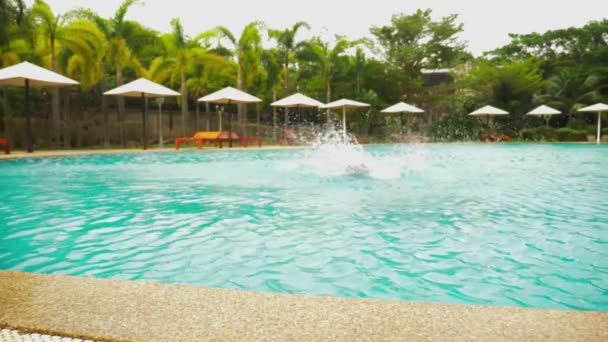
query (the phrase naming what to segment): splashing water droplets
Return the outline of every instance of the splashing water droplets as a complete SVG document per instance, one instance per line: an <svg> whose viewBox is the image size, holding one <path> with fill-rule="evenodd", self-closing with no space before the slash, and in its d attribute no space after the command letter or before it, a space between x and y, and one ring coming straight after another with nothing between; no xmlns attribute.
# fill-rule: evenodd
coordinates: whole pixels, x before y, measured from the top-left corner
<svg viewBox="0 0 608 342"><path fill-rule="evenodd" d="M401 177L401 172L406 166L408 158L405 153L387 158L376 157L367 151L359 144L354 136L348 134L345 141L341 131L332 126L327 126L323 130L314 132L307 132L307 138L301 136L301 140L305 140L311 147L302 159L291 165L290 169L299 169L311 172L322 177L336 177L343 176L366 177L378 179L395 179Z"/></svg>

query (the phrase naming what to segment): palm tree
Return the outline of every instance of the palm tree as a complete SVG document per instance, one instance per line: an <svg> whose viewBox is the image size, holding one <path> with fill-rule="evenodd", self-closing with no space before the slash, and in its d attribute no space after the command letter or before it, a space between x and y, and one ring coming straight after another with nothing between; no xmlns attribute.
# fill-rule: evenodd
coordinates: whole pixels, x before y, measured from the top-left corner
<svg viewBox="0 0 608 342"><path fill-rule="evenodd" d="M228 40L232 46L231 52L234 57L237 64L237 89L244 90L258 77L261 67L260 58L262 51L262 38L260 30L263 26L263 22L255 21L246 25L238 39L230 30L223 26L219 26L214 30L217 36ZM241 130L244 126L246 117L246 106L238 106L238 119ZM222 47L220 42L220 49Z"/></svg>
<svg viewBox="0 0 608 342"><path fill-rule="evenodd" d="M66 41L60 53L59 64L59 69L70 77L78 80L81 88L83 92L88 91L96 85L103 79L104 75L102 65L102 60L106 52L107 44L105 37L95 24L87 20L80 19L67 24L63 29L66 35L79 37L79 39L74 41ZM68 125L72 123L69 116L70 91L64 91L64 126ZM82 140L82 126L79 120L75 122L77 129L77 146L80 147ZM64 147L69 148L71 142L67 133L68 130L64 129Z"/></svg>
<svg viewBox="0 0 608 342"><path fill-rule="evenodd" d="M35 0L31 13L35 19L39 22L41 31L47 36L50 49L51 65L51 69L57 73L57 57L56 48L57 40L66 37L61 35L61 27L65 21L65 17L61 15L55 15L49 5L42 0ZM52 99L52 115L54 139L55 146L58 148L61 134L60 135L59 90L58 86L51 89Z"/></svg>
<svg viewBox="0 0 608 342"><path fill-rule="evenodd" d="M266 77L265 78L265 88L271 90L273 102L277 100L277 89L279 84L281 72L281 65L280 56L277 49L268 49L263 51L261 58L262 63L264 67ZM273 107L273 138L276 142L277 136L277 116L276 107Z"/></svg>
<svg viewBox="0 0 608 342"><path fill-rule="evenodd" d="M328 43L323 41L318 37L306 42L301 43L298 48L298 55L301 60L313 63L319 71L319 75L323 79L326 95L326 102L331 102L332 96L332 87L337 65L344 57L345 51L359 43L349 41L340 36L336 36L336 44L331 48Z"/></svg>
<svg viewBox="0 0 608 342"><path fill-rule="evenodd" d="M289 94L290 90L289 85L289 67L291 55L297 45L295 38L298 31L302 28L310 29L309 24L303 21L301 21L294 24L291 28L287 28L284 30L269 30L269 36L277 41L278 49L281 55L283 61L284 75L284 86L285 94Z"/></svg>
<svg viewBox="0 0 608 342"><path fill-rule="evenodd" d="M105 36L108 43L101 65L104 76L101 83L101 92L104 93L108 87L108 82L106 72L106 67L111 67L115 69L116 77L116 85L119 86L123 84L123 69L128 66L134 67L139 74L143 72L142 68L137 60L133 55L128 43L129 34L131 33L132 26L125 19L126 14L130 7L141 2L138 0L125 0L117 10L112 18L105 19L88 9L78 9L72 12L72 15L83 17L95 23L99 29ZM125 106L123 97L117 96L117 100L120 129L120 141L122 146L126 146L126 140L124 136L124 118ZM104 118L104 145L109 146L109 121L106 98L102 96L102 110Z"/></svg>
<svg viewBox="0 0 608 342"><path fill-rule="evenodd" d="M601 78L597 75L593 73L588 73L581 70L573 69L563 69L557 73L553 77L549 78L547 85L547 93L552 95L541 96L551 105L562 109L565 113L570 114L574 113L579 109L593 102L598 102L602 101L600 90L602 86Z"/></svg>
<svg viewBox="0 0 608 342"><path fill-rule="evenodd" d="M220 88L224 84L233 82L236 69L227 59L223 57L210 52L203 48L193 50L194 60L192 68L186 83L188 90L193 94L196 107L196 118L195 122L196 130L198 130L198 125L200 121L200 104L197 100L208 93L210 89ZM209 103L205 102L205 113L207 113L206 122L206 130L210 130Z"/></svg>
<svg viewBox="0 0 608 342"><path fill-rule="evenodd" d="M181 101L181 109L182 115L181 119L182 135L186 136L186 123L188 119L189 112L188 107L188 100L187 73L193 64L195 44L186 37L179 19L176 18L170 21L173 29L171 33L162 36L163 45L165 50L163 56L158 57L151 63L154 68L153 73L155 73L154 79L158 82L165 82L169 77L172 81L177 80L180 85ZM163 71L159 76L158 69Z"/></svg>

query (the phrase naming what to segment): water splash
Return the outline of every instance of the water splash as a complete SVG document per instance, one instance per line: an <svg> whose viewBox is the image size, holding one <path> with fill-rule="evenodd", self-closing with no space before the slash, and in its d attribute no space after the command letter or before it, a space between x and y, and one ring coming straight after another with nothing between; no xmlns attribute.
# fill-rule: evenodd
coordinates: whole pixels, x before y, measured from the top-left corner
<svg viewBox="0 0 608 342"><path fill-rule="evenodd" d="M317 131L312 129L302 131L299 135L300 141L312 147L307 150L302 160L296 162L289 168L307 170L321 177L337 177L341 176L364 177L379 179L393 179L400 178L403 170L408 169L408 160L412 161L410 152L403 150L398 154L390 157L378 157L365 150L357 141L355 137L349 134L344 138L341 130L337 129L333 126L329 125Z"/></svg>

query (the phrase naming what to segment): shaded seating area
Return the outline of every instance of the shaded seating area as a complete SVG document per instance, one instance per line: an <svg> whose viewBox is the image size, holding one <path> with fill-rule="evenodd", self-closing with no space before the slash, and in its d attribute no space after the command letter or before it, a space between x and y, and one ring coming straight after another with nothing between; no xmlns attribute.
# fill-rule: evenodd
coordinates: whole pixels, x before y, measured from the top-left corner
<svg viewBox="0 0 608 342"><path fill-rule="evenodd" d="M481 134L480 137L480 141L485 142L507 142L511 141L511 140L510 136L506 135L501 135L494 133L489 133L485 134Z"/></svg>
<svg viewBox="0 0 608 342"><path fill-rule="evenodd" d="M236 132L216 131L203 131L195 133L193 137L180 137L175 139L175 146L176 150L179 150L180 146L185 143L195 143L198 149L202 149L204 143L212 143L216 147L222 148L224 142L228 142L232 140L234 142L239 142L242 147L248 147L251 142L256 143L258 147L262 147L262 139L259 137L240 137Z"/></svg>
<svg viewBox="0 0 608 342"><path fill-rule="evenodd" d="M6 154L10 154L10 140L6 138L0 138L0 147L2 147L5 153Z"/></svg>

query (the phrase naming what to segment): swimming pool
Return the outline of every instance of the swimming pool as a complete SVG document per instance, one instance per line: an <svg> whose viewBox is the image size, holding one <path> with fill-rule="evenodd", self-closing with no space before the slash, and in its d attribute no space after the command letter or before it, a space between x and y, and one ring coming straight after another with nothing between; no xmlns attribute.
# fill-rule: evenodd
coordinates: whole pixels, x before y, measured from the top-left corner
<svg viewBox="0 0 608 342"><path fill-rule="evenodd" d="M73 156L0 161L0 269L33 272L193 284L201 286L275 292L543 308L608 310L608 147L583 145L522 145L439 144L435 145L393 145L365 147L326 146L315 149L161 153Z"/></svg>

